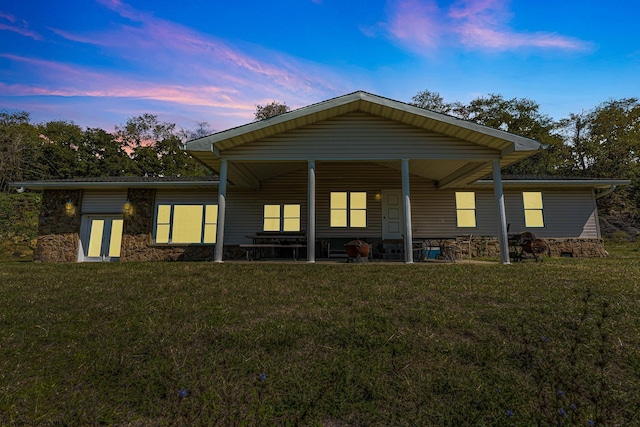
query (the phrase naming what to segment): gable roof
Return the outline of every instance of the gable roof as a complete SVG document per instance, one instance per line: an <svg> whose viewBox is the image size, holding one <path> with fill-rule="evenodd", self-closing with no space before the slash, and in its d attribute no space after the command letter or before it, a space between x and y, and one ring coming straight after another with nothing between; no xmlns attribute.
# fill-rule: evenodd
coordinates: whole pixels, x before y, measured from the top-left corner
<svg viewBox="0 0 640 427"><path fill-rule="evenodd" d="M219 170L220 159L224 157L224 151L236 148L243 145L351 113L359 112L401 123L409 126L495 150L503 167L528 157L540 149L540 143L534 140L425 109L365 92L359 91L305 107L267 119L237 127L188 142L186 146L187 151L214 170ZM456 182L462 179L466 182L474 181L490 173L491 165L485 161L485 166L479 166L477 162L471 162L460 169ZM230 171L229 179L233 182L242 182L244 177L240 171Z"/></svg>

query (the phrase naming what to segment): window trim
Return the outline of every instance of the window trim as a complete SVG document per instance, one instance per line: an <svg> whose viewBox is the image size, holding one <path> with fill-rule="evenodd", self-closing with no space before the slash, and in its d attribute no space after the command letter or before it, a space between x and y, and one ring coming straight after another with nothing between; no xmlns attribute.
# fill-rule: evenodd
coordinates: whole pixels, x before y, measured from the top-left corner
<svg viewBox="0 0 640 427"><path fill-rule="evenodd" d="M329 221L329 228L367 228L368 224L367 211L367 191L331 191L329 201L330 214ZM334 225L334 213L339 212L344 213L344 225ZM344 206L334 207L334 195L339 195L344 193ZM364 213L364 225L352 225L357 215L360 214ZM351 207L356 203L355 197L361 197L363 196L364 207L357 206L355 207Z"/></svg>
<svg viewBox="0 0 640 427"><path fill-rule="evenodd" d="M541 191L523 191L522 194L523 211L524 217L524 222L525 228L545 228L544 208L544 204L543 195ZM536 200L527 200L526 194L532 194L536 195ZM538 218L527 218L529 217L528 213L535 213L539 212ZM539 207L535 206L533 207L531 206L532 202L537 202L539 197ZM530 225L529 223L539 219L541 221L541 225L534 225L538 223L536 222Z"/></svg>
<svg viewBox="0 0 640 427"><path fill-rule="evenodd" d="M289 203L275 204L265 203L263 206L263 226L262 228L264 232L300 232L301 230L302 215L301 204L297 203ZM278 207L278 216L267 216L267 206L272 207ZM287 220L297 220L297 230L286 229ZM267 220L277 220L278 224L278 229L271 228L267 230L266 228ZM297 216L287 216L287 211L292 207L297 210Z"/></svg>
<svg viewBox="0 0 640 427"><path fill-rule="evenodd" d="M476 193L472 191L456 191L454 195L455 199L456 207L456 226L459 228L477 228L477 212ZM473 212L473 225L460 225L461 221L461 212ZM461 197L459 199L459 193L461 196L464 194L472 196L473 200L473 207L460 207Z"/></svg>
<svg viewBox="0 0 640 427"><path fill-rule="evenodd" d="M157 245L186 246L204 246L215 245L217 234L218 204L212 203L184 203L176 202L174 203L158 203L155 205L153 225L152 244ZM175 220L175 210L176 206L197 206L201 207L200 242L174 242ZM159 226L168 227L166 234L166 242L158 242L158 232ZM159 222L160 210L164 207L168 207L168 221ZM211 237L214 241L206 241L207 237ZM209 209L215 210L209 214Z"/></svg>

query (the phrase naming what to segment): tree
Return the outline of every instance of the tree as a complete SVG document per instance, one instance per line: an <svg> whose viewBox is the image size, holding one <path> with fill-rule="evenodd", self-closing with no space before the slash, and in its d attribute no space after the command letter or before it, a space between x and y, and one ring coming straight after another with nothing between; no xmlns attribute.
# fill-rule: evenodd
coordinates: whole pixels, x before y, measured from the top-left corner
<svg viewBox="0 0 640 427"><path fill-rule="evenodd" d="M453 104L446 103L442 97L438 92L432 92L428 90L424 90L419 92L412 97L412 102L409 104L435 112L447 114L451 112L453 108Z"/></svg>
<svg viewBox="0 0 640 427"><path fill-rule="evenodd" d="M640 101L636 98L625 98L618 100L612 100L602 103L589 112L578 115L572 114L565 122L568 142L572 147L574 175L605 178L629 179L631 183L598 200L599 213L604 232L621 229L634 236L640 226Z"/></svg>
<svg viewBox="0 0 640 427"><path fill-rule="evenodd" d="M116 137L121 143L124 150L129 152L137 167L137 174L149 176L198 176L212 173L182 149L182 141L180 133L176 131L176 125L160 121L156 115L144 114L137 117L130 118L124 126L116 126Z"/></svg>
<svg viewBox="0 0 640 427"><path fill-rule="evenodd" d="M438 93L426 90L417 93L412 99L412 104L423 108L442 113L447 113L462 119L540 141L547 148L535 155L505 169L505 174L524 175L547 175L556 174L563 169L568 154L562 138L556 131L557 125L550 117L540 112L539 104L531 100L523 98L506 99L501 95L491 94L486 97L479 97L473 100L468 105L458 102L448 103Z"/></svg>
<svg viewBox="0 0 640 427"><path fill-rule="evenodd" d="M9 183L15 181L39 179L47 178L40 163L40 141L37 128L30 121L30 115L26 112L17 112L11 113L4 111L0 111L0 192L9 192Z"/></svg>
<svg viewBox="0 0 640 427"><path fill-rule="evenodd" d="M270 118L290 111L290 107L285 104L287 103L281 103L274 101L269 104L263 106L261 105L256 105L255 119L256 121Z"/></svg>

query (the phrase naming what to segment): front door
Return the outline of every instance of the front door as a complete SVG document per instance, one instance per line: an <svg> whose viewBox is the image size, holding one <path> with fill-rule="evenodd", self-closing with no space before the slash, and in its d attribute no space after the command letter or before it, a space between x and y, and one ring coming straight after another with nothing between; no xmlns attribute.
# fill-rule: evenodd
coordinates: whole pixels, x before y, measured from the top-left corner
<svg viewBox="0 0 640 427"><path fill-rule="evenodd" d="M382 213L383 217L382 222L383 240L388 240L392 239L397 240L403 239L404 223L402 200L402 194L401 190L382 190Z"/></svg>
<svg viewBox="0 0 640 427"><path fill-rule="evenodd" d="M91 216L87 218L87 226L86 237L84 247L84 261L119 261L120 255L123 226L123 221L122 216Z"/></svg>

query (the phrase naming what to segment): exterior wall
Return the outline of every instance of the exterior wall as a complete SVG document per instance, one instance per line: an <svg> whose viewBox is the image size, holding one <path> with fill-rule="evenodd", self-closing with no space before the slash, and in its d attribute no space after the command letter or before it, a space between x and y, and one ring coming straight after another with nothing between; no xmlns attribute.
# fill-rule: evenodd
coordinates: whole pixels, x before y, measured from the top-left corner
<svg viewBox="0 0 640 427"><path fill-rule="evenodd" d="M360 112L354 112L256 141L224 150L224 158L231 160L247 159L274 160L278 159L303 160L311 159L322 160L367 160L378 159L382 160L406 158L417 159L469 159L477 161L499 158L499 152L490 148L452 137L411 126L389 119Z"/></svg>
<svg viewBox="0 0 640 427"><path fill-rule="evenodd" d="M385 190L401 190L401 176L400 171L373 163L317 162L316 204L316 235L318 239L331 237L340 238L365 238L380 239L382 235L382 202L375 196ZM497 236L497 212L492 189L475 189L477 227L471 228L457 227L456 220L455 190L438 190L433 182L416 176L411 176L412 227L414 238L441 236L456 236L470 234L477 236ZM545 228L525 228L521 191L505 190L507 217L511 233L530 231L541 238L581 238L596 239L600 237L598 232L595 200L591 189L562 190L548 189L543 191ZM227 199L227 219L224 244L235 245L251 241L247 236L262 230L263 204L301 204L301 228L306 230L307 218L307 172L306 168L264 182L260 191L229 188ZM367 228L329 228L329 199L331 191L367 191Z"/></svg>
<svg viewBox="0 0 640 427"><path fill-rule="evenodd" d="M44 190L41 210L39 218L38 235L34 256L34 261L53 262L75 262L77 259L81 218L79 211L82 199L82 190ZM75 208L68 212L65 208L65 203L70 200Z"/></svg>
<svg viewBox="0 0 640 427"><path fill-rule="evenodd" d="M121 261L182 261L213 260L214 246L162 245L154 245L152 239L156 191L145 189L129 189L128 198L132 205L132 213L125 214L122 241Z"/></svg>
<svg viewBox="0 0 640 427"><path fill-rule="evenodd" d="M212 260L214 253L214 245L153 245L154 209L158 201L217 203L216 191L159 191L147 189L131 189L126 192L93 192L49 190L44 192L37 245L33 259L40 261L73 262L77 261L82 213L107 214L122 213L123 200L129 199L133 207L132 212L124 215L121 261ZM378 196L385 190L401 190L401 174L399 170L371 162L316 162L317 171L316 200L316 239L339 238L350 239L363 238L379 241L382 237L382 202ZM553 256L602 256L606 254L598 231L595 198L591 189L572 190L548 189L543 191L545 228L525 228L521 191L505 190L507 218L512 233L529 231L548 241ZM456 223L455 190L438 190L433 182L417 176L411 176L410 182L412 198L412 222L414 238L472 235L479 243L471 249L474 256L485 254L491 257L497 232L495 203L492 189L475 189L477 228L457 228ZM250 235L263 230L263 205L268 204L301 204L301 230L307 229L307 168L303 168L262 182L260 191L241 189L230 187L227 196L227 215L225 237L226 260L241 255L233 246L250 242ZM332 191L363 191L367 193L367 228L333 228L329 227L330 195ZM72 213L67 213L64 206L69 199L78 208Z"/></svg>

